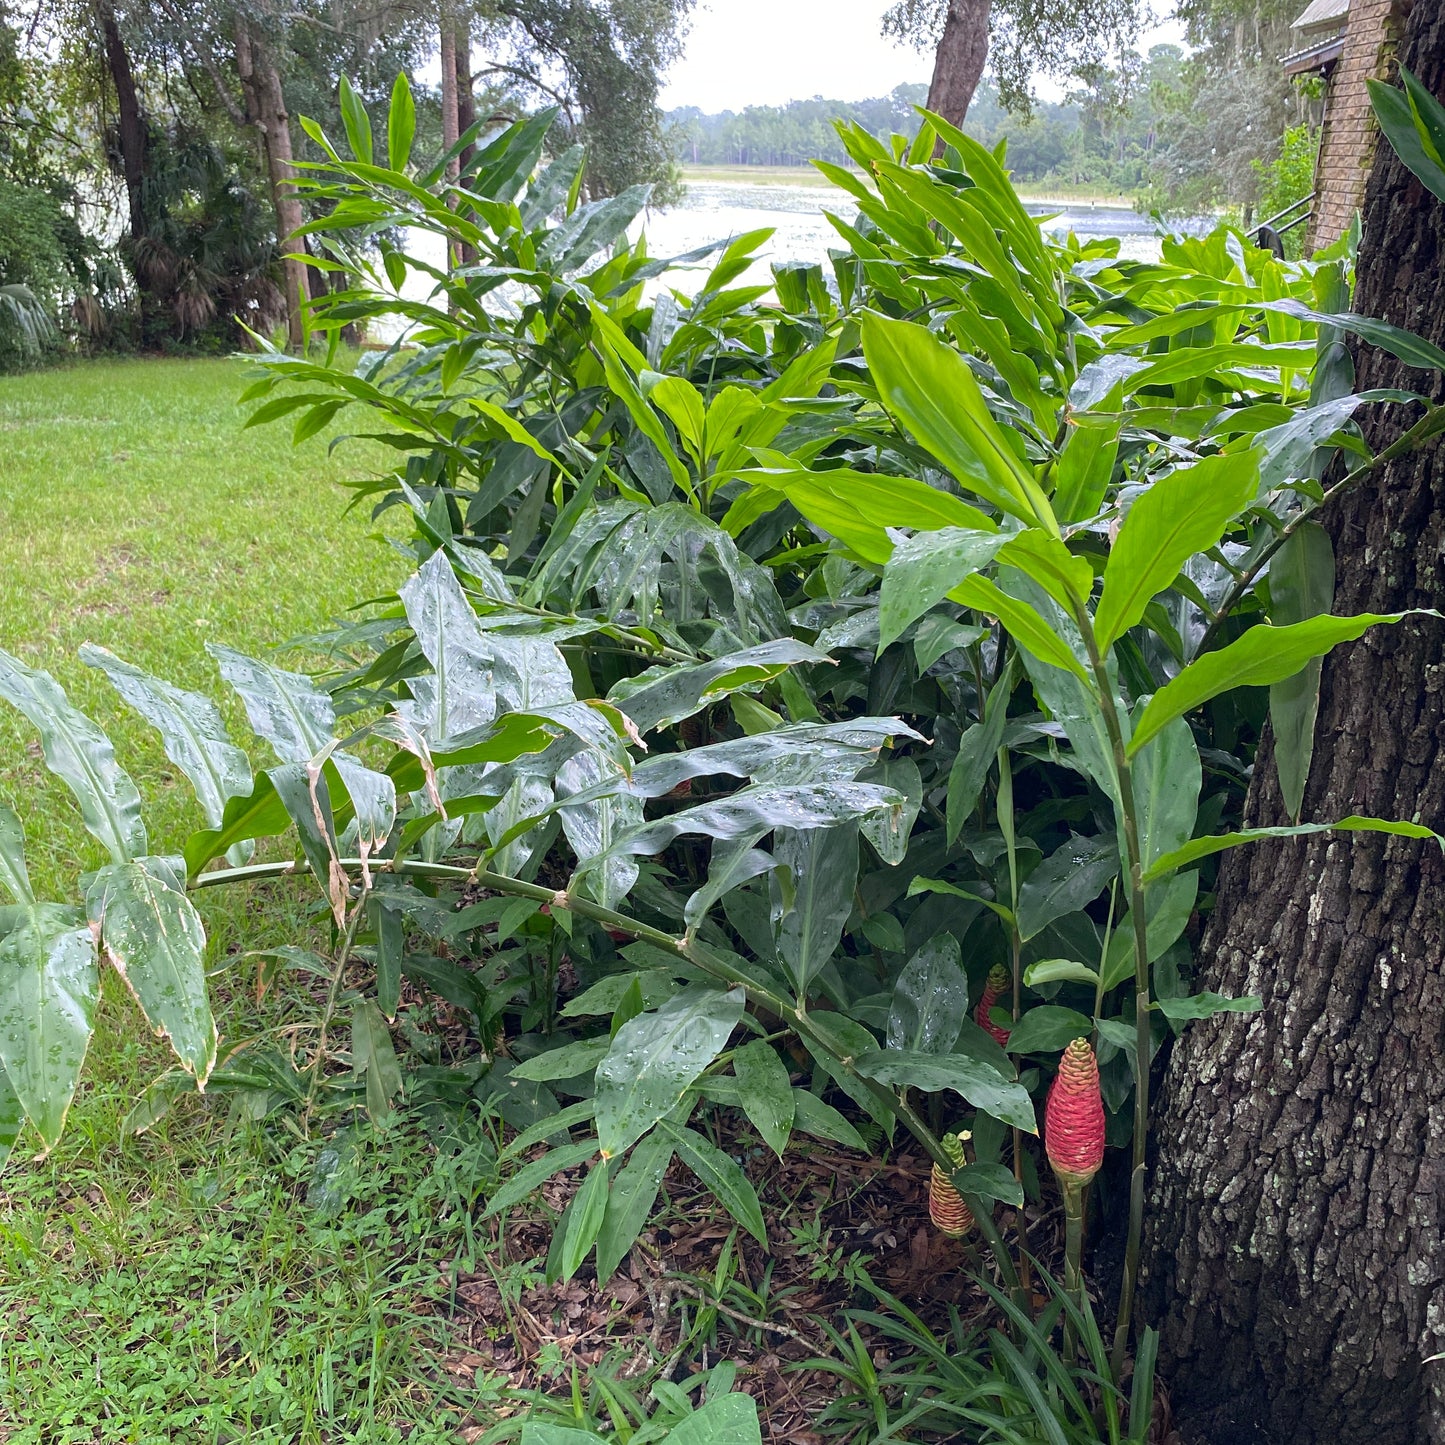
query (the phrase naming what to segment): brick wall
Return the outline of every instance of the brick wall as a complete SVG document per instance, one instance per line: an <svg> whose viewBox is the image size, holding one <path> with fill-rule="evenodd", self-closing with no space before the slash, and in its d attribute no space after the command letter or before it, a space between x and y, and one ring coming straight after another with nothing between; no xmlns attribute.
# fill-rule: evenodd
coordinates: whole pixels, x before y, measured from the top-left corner
<svg viewBox="0 0 1445 1445"><path fill-rule="evenodd" d="M1404 9L1409 8L1399 0L1352 0L1347 21L1343 50L1330 82L1316 175L1317 197L1310 244L1315 247L1331 244L1347 230L1362 199L1368 172L1373 160L1376 131L1365 82L1370 78L1385 78Z"/></svg>

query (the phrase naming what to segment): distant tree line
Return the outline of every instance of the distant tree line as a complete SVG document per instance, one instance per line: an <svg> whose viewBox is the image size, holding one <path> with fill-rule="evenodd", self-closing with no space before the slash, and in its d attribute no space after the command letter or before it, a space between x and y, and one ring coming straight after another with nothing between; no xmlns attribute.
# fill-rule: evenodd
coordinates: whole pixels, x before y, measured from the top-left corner
<svg viewBox="0 0 1445 1445"><path fill-rule="evenodd" d="M1035 102L1026 114L1011 113L1002 105L997 84L989 77L977 88L964 123L965 130L991 147L1006 143L1009 166L1019 182L1091 187L1118 193L1137 193L1150 185L1160 158L1163 107L1180 86L1186 62L1180 48L1162 44L1128 66L1084 65L1062 102ZM879 137L916 134L919 118L915 108L927 102L928 85L904 84L882 97L850 102L815 97L778 106L756 106L709 115L692 106L667 112L678 157L684 165L805 166L813 157L845 165L848 159L833 127L836 119L855 123Z"/></svg>

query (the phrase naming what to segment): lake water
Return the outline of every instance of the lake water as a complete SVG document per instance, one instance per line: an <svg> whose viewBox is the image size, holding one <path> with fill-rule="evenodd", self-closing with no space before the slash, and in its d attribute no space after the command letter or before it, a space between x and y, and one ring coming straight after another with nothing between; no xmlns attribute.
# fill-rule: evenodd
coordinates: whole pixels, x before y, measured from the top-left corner
<svg viewBox="0 0 1445 1445"><path fill-rule="evenodd" d="M645 229L651 256L676 256L756 229L771 228L775 234L758 250L758 261L735 285L771 283L770 263L792 260L818 262L831 279L827 252L847 245L825 215L827 210L850 222L856 217L856 206L847 193L835 187L692 180L680 205L646 212L630 228L633 239ZM1123 205L1098 205L1076 202L1029 201L1025 203L1032 214L1050 217L1046 229L1072 230L1081 238L1119 237L1121 254L1132 259L1156 259L1161 252L1153 221ZM412 232L408 241L415 254L438 268L443 264L444 248L430 233ZM428 298L431 282L423 273L410 272L403 293L418 300ZM373 325L373 339L394 341L400 326ZM689 290L685 278L677 278L678 289ZM695 269L704 275L709 263L702 262Z"/></svg>
<svg viewBox="0 0 1445 1445"><path fill-rule="evenodd" d="M763 262L793 260L822 262L828 275L827 250L847 245L823 213L829 210L850 223L858 212L849 194L832 186L806 186L690 180L684 200L675 207L648 213L633 229L634 235L645 227L651 255L680 255L713 241L769 226L776 232L759 254ZM1153 220L1126 207L1043 201L1025 203L1032 214L1055 217L1046 228L1073 231L1081 238L1119 237L1122 255L1135 259L1156 259L1160 251ZM760 283L769 279L765 263L750 279Z"/></svg>

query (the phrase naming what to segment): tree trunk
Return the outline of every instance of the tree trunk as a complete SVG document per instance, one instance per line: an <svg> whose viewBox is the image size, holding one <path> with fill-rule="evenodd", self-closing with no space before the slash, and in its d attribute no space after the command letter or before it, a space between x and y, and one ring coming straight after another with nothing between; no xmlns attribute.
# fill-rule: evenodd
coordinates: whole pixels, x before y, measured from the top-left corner
<svg viewBox="0 0 1445 1445"><path fill-rule="evenodd" d="M1162 1367L1179 1415L1217 1443L1260 1439L1299 1445L1411 1445L1445 1441L1445 1370L1425 1359L1445 1348L1445 943L1445 865L1435 844L1346 833L1316 841L1258 845L1227 856L1201 955L1203 988L1263 997L1263 1012L1196 1023L1174 1050L1161 1102L1151 1235L1150 1315L1163 1329ZM1355 813L1418 820L1445 832L1445 623L1413 618L1339 649L1324 661L1314 759L1302 816L1323 821ZM1439 441L1383 467L1333 508L1327 520L1337 554L1336 613L1386 612L1445 603L1445 449ZM1380 142L1367 189L1355 308L1445 343L1445 210ZM1435 95L1445 94L1445 5L1417 0L1399 57ZM1380 351L1359 347L1357 388L1396 386L1445 394L1440 375L1406 368ZM1268 740L1261 746L1247 808L1252 823L1286 822ZM1401 432L1407 408L1395 406L1364 417L1365 438L1377 452Z"/></svg>
<svg viewBox="0 0 1445 1445"><path fill-rule="evenodd" d="M97 10L103 33L108 67L117 97L118 129L124 179L128 198L131 238L138 241L146 231L143 197L145 166L146 133L128 53L121 35L113 7L108 3L101 3Z"/></svg>
<svg viewBox="0 0 1445 1445"><path fill-rule="evenodd" d="M476 116L471 67L469 21L463 17L457 23L454 30L454 39L456 86L457 136L464 134L475 124ZM461 149L458 168L464 171L475 152L475 146L470 144Z"/></svg>
<svg viewBox="0 0 1445 1445"><path fill-rule="evenodd" d="M942 34L937 48L927 102L928 109L941 115L955 126L961 126L982 75L988 54L991 0L950 0Z"/></svg>
<svg viewBox="0 0 1445 1445"><path fill-rule="evenodd" d="M469 131L476 121L470 50L470 16L458 18L454 31L456 88L457 132L459 137ZM474 266L478 260L477 249L467 242L459 242L459 254L462 265ZM459 157L459 172L464 173L476 151L475 145L469 144L462 148Z"/></svg>
<svg viewBox="0 0 1445 1445"><path fill-rule="evenodd" d="M293 188L293 156L287 109L280 77L275 61L263 45L256 43L245 20L236 21L237 67L250 114L262 136L277 223L277 241L284 260L288 343L294 351L304 346L303 306L310 296L305 262L291 255L304 248L304 240L296 236L304 220L301 204Z"/></svg>

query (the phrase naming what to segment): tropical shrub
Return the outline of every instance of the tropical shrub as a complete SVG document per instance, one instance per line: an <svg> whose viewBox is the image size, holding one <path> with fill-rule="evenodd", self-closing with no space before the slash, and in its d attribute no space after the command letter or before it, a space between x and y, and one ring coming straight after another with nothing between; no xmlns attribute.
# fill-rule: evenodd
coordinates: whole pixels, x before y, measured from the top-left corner
<svg viewBox="0 0 1445 1445"><path fill-rule="evenodd" d="M383 143L358 107L345 108L349 157L307 123L326 156L305 184L332 212L309 226L322 268L350 279L311 304L324 359L267 354L252 423L292 417L298 439L338 424L395 450L397 465L357 495L411 515L413 572L396 595L330 641L347 665L323 682L213 644L210 652L278 762L255 772L206 699L169 687L96 647L84 654L151 723L196 790L206 822L176 858L152 853L136 792L100 730L43 674L0 656L0 695L26 713L111 861L82 880L85 910L33 899L14 817L0 827L9 909L0 946L0 1043L11 1141L25 1114L47 1148L59 1137L93 1020L99 956L109 957L180 1062L137 1107L138 1126L196 1087L243 1091L253 1116L334 1105L385 1117L398 1097L490 1101L516 1129L486 1212L505 1210L562 1168L589 1166L555 1230L548 1273L613 1272L643 1225L674 1155L691 1167L745 1231L764 1237L749 1178L692 1120L703 1105L739 1110L779 1155L795 1131L865 1148L859 1127L915 1136L1014 1278L995 1214L1039 1190L1038 1113L1061 1050L1092 1040L1109 1143L1126 1148L1127 1256L1112 1366L1118 1379L1137 1273L1151 1061L1175 1029L1257 1001L1191 993L1188 932L1218 850L1283 833L1354 827L1429 836L1419 824L1360 818L1298 821L1312 741L1318 657L1390 617L1330 617L1333 561L1317 509L1374 465L1349 419L1362 402L1424 399L1354 393L1345 330L1430 369L1445 352L1348 310L1348 256L1281 264L1233 231L1163 242L1159 261L1123 261L1113 244L1045 240L992 154L936 117L890 149L854 127L842 136L866 176L822 167L856 205L830 266L778 265L768 283L748 283L762 232L666 261L626 237L646 192L579 205L580 153L542 159L551 116L524 119L479 145L457 181L411 162L415 112L399 81ZM327 972L327 1008L309 1053L268 1038L218 1043L191 892L310 871L336 929L333 960L277 948L266 966ZM405 977L470 1016L474 1056L453 1065L397 1055L391 1031ZM1237 809L1266 686L1292 828L1220 832ZM407 328L390 352L342 361L341 328L387 317ZM440 268L401 246L418 229L445 239L456 260ZM278 835L296 857L250 862L255 841ZM1441 428L1433 406L1396 447ZM413 272L434 283L425 302L401 293ZM347 986L358 959L374 982Z"/></svg>

